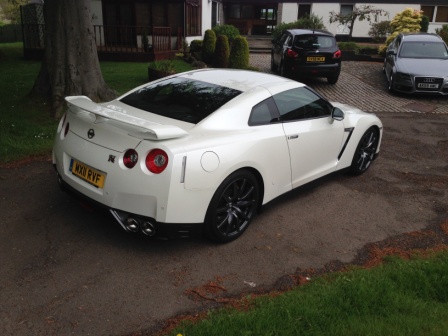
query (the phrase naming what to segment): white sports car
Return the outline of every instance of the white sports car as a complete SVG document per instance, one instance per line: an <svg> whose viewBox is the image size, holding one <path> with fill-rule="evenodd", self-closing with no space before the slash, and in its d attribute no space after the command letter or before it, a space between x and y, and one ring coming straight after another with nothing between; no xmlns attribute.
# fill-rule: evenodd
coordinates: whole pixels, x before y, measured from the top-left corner
<svg viewBox="0 0 448 336"><path fill-rule="evenodd" d="M107 208L113 216L126 231L161 237L186 236L204 232L210 239L219 242L228 242L237 238L245 231L262 205L295 188L332 172L347 168L354 174L364 173L378 154L383 130L381 121L374 115L343 104L331 103L304 84L278 76L258 72L222 69L203 69L178 74L145 84L110 102L98 104L83 96L67 96L68 110L59 123L53 150L53 162L58 173L59 181L64 188Z"/></svg>

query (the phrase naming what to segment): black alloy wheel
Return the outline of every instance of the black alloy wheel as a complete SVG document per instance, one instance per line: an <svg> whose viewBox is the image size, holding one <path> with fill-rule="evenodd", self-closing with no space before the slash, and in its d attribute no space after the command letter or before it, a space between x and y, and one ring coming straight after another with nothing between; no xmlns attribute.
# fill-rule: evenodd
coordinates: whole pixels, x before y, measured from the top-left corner
<svg viewBox="0 0 448 336"><path fill-rule="evenodd" d="M216 191L209 206L206 217L205 226L205 232L208 238L215 242L224 243L234 240L243 234L256 214L259 202L259 188L257 180L252 173L246 170L241 170L235 172L226 178Z"/></svg>
<svg viewBox="0 0 448 336"><path fill-rule="evenodd" d="M376 151L378 147L379 139L379 130L375 127L371 127L365 132L360 141L355 152L352 163L351 168L351 172L355 175L359 175L367 171L371 164L374 159Z"/></svg>

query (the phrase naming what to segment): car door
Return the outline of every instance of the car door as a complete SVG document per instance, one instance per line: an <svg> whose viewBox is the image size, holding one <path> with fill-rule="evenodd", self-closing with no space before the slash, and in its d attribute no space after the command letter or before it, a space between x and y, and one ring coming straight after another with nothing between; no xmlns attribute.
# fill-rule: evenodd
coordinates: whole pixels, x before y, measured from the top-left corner
<svg viewBox="0 0 448 336"><path fill-rule="evenodd" d="M273 48L272 53L273 63L277 69L278 69L282 61L282 56L284 52L285 46L290 39L291 39L291 35L289 32L285 32L276 43L273 44Z"/></svg>
<svg viewBox="0 0 448 336"><path fill-rule="evenodd" d="M338 156L342 147L344 132L344 126L342 121L336 121L331 118L332 105L309 88L305 87L293 89L274 95L274 99L280 114L290 154L291 173L292 187L294 188L332 172L336 169L338 162Z"/></svg>
<svg viewBox="0 0 448 336"><path fill-rule="evenodd" d="M388 79L389 81L393 74L395 66L397 56L399 47L401 42L401 36L399 36L392 42L391 42L386 51L385 64L384 69Z"/></svg>

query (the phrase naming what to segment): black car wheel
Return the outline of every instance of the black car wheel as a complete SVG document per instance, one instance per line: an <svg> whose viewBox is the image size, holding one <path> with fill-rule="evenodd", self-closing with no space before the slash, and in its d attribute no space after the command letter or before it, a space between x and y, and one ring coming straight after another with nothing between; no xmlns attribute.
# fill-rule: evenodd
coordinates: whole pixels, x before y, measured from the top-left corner
<svg viewBox="0 0 448 336"><path fill-rule="evenodd" d="M279 68L279 75L283 77L285 76L284 64L283 61L282 61Z"/></svg>
<svg viewBox="0 0 448 336"><path fill-rule="evenodd" d="M245 170L240 170L232 174L226 178L216 191L212 199L207 212L205 224L205 232L208 238L216 242L223 243L229 242L237 238L243 234L256 214L259 202L259 188L258 183L253 174Z"/></svg>
<svg viewBox="0 0 448 336"><path fill-rule="evenodd" d="M335 76L331 76L327 77L327 80L329 84L333 84L332 85L337 83L339 76L339 75Z"/></svg>
<svg viewBox="0 0 448 336"><path fill-rule="evenodd" d="M351 167L351 172L355 175L359 175L365 172L369 168L371 164L374 159L376 151L378 147L379 139L379 130L375 127L370 127L364 134L361 138L354 155Z"/></svg>
<svg viewBox="0 0 448 336"><path fill-rule="evenodd" d="M388 91L392 93L394 92L393 76L392 73L389 78L388 87Z"/></svg>
<svg viewBox="0 0 448 336"><path fill-rule="evenodd" d="M271 71L274 72L276 71L276 69L274 61L274 55L275 54L271 53Z"/></svg>

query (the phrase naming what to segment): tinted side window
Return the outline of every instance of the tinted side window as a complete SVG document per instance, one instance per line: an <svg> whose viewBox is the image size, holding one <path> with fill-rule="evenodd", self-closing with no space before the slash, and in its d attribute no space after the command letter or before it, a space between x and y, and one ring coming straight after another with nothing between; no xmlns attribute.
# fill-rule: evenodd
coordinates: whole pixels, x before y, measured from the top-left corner
<svg viewBox="0 0 448 336"><path fill-rule="evenodd" d="M248 124L251 126L264 125L279 121L279 114L275 103L272 98L268 98L253 107L250 115Z"/></svg>
<svg viewBox="0 0 448 336"><path fill-rule="evenodd" d="M280 93L274 96L274 100L277 106L282 121L291 121L300 120L330 116L332 108L329 103L312 91L305 87L290 90Z"/></svg>

